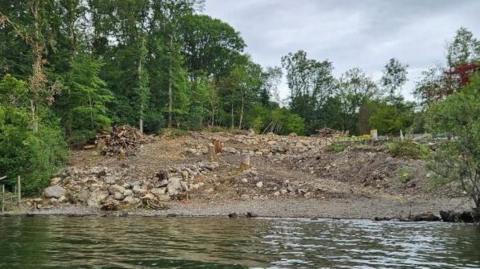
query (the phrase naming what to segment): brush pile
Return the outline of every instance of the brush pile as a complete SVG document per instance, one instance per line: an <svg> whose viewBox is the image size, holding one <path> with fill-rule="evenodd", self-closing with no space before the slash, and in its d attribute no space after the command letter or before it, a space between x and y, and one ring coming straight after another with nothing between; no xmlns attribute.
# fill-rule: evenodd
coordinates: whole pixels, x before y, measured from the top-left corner
<svg viewBox="0 0 480 269"><path fill-rule="evenodd" d="M121 126L114 126L110 134L101 134L97 135L96 140L97 147L101 150L102 154L109 156L119 155L124 156L134 155L136 150L143 144L147 143L149 141L149 137L144 135L138 130L132 127L125 125Z"/></svg>

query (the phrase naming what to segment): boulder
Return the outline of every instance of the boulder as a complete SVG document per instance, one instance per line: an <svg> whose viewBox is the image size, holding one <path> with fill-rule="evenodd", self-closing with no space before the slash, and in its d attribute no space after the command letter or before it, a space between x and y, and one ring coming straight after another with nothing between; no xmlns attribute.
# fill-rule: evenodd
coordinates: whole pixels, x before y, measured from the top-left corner
<svg viewBox="0 0 480 269"><path fill-rule="evenodd" d="M90 196L87 201L87 205L90 207L93 207L98 208L103 201L107 198L109 194L108 191L107 191L98 190L91 193Z"/></svg>
<svg viewBox="0 0 480 269"><path fill-rule="evenodd" d="M66 195L66 191L63 187L59 186L53 186L46 188L44 191L44 196L47 198L55 198L57 199L61 197Z"/></svg>
<svg viewBox="0 0 480 269"><path fill-rule="evenodd" d="M427 212L425 213L419 214L414 216L413 219L413 221L440 221L440 218L432 213L431 212Z"/></svg>

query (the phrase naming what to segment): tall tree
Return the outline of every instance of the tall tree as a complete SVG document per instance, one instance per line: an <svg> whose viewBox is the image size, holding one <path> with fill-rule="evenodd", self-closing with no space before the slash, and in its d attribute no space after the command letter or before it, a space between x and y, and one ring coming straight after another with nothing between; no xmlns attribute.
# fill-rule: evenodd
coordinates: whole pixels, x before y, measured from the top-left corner
<svg viewBox="0 0 480 269"><path fill-rule="evenodd" d="M472 32L465 28L461 26L457 31L455 36L453 40L449 43L447 51L447 63L450 68L456 67L456 66L480 60L480 41L474 37Z"/></svg>
<svg viewBox="0 0 480 269"><path fill-rule="evenodd" d="M331 63L327 60L320 62L314 59L308 59L306 52L301 50L294 53L290 53L282 58L282 64L286 72L287 81L290 91L290 106L293 111L305 119L307 133L313 133L319 126L319 120L321 116L317 112L326 102L329 97L335 92L335 80L332 74L333 67Z"/></svg>
<svg viewBox="0 0 480 269"><path fill-rule="evenodd" d="M366 103L370 99L378 94L378 88L371 78L367 77L361 69L357 68L353 68L346 71L341 77L339 83L339 96L342 104L343 120L343 129L355 133L364 132L369 127L363 126L359 126L359 113L366 110L361 109Z"/></svg>
<svg viewBox="0 0 480 269"><path fill-rule="evenodd" d="M390 101L394 101L400 97L401 95L400 91L402 86L406 83L407 79L407 74L408 74L407 70L408 66L403 64L398 60L392 57L384 67L383 75L381 79L381 85L386 93Z"/></svg>

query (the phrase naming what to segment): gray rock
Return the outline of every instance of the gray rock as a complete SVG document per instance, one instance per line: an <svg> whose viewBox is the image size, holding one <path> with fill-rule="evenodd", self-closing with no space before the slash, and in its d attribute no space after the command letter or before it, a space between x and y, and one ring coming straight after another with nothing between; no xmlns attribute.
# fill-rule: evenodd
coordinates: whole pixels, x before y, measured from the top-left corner
<svg viewBox="0 0 480 269"><path fill-rule="evenodd" d="M167 192L171 195L177 195L182 189L181 178L176 177L172 177L169 181L169 182L167 186Z"/></svg>
<svg viewBox="0 0 480 269"><path fill-rule="evenodd" d="M256 183L256 185L258 188L262 188L263 187L263 183L264 182L260 181Z"/></svg>
<svg viewBox="0 0 480 269"><path fill-rule="evenodd" d="M57 199L61 197L66 195L66 191L63 187L59 186L53 186L46 188L44 191L44 196L47 198L55 198Z"/></svg>
<svg viewBox="0 0 480 269"><path fill-rule="evenodd" d="M129 196L133 196L133 191L129 189L125 190L123 194L124 194L124 196L128 197Z"/></svg>
<svg viewBox="0 0 480 269"><path fill-rule="evenodd" d="M123 203L125 203L129 205L136 205L140 203L140 199L136 198L132 196L130 196L126 197L123 201Z"/></svg>
<svg viewBox="0 0 480 269"><path fill-rule="evenodd" d="M87 206L92 207L98 208L103 201L107 198L109 194L108 191L107 191L98 190L91 193L90 196L87 201Z"/></svg>
<svg viewBox="0 0 480 269"><path fill-rule="evenodd" d="M144 195L147 191L147 190L143 188L138 185L134 185L133 189L132 190L134 194Z"/></svg>
<svg viewBox="0 0 480 269"><path fill-rule="evenodd" d="M149 191L156 196L158 196L166 194L167 191L166 188L154 188Z"/></svg>
<svg viewBox="0 0 480 269"><path fill-rule="evenodd" d="M113 185L108 188L109 193L112 194L118 193L123 194L125 192L125 188L123 186L117 185Z"/></svg>

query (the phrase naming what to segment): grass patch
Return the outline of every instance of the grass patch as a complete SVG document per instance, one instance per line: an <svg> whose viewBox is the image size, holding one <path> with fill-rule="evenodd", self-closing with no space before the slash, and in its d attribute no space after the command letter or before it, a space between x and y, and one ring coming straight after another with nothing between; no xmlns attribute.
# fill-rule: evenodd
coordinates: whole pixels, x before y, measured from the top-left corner
<svg viewBox="0 0 480 269"><path fill-rule="evenodd" d="M401 167L397 172L399 180L403 183L407 183L414 178L414 172L411 168L407 167Z"/></svg>
<svg viewBox="0 0 480 269"><path fill-rule="evenodd" d="M387 144L387 149L390 154L394 157L408 158L413 159L424 159L428 157L430 153L430 149L425 145L416 143L408 140L398 141Z"/></svg>
<svg viewBox="0 0 480 269"><path fill-rule="evenodd" d="M328 145L326 149L328 152L339 153L344 151L347 147L347 145L342 143L333 143L329 145Z"/></svg>

